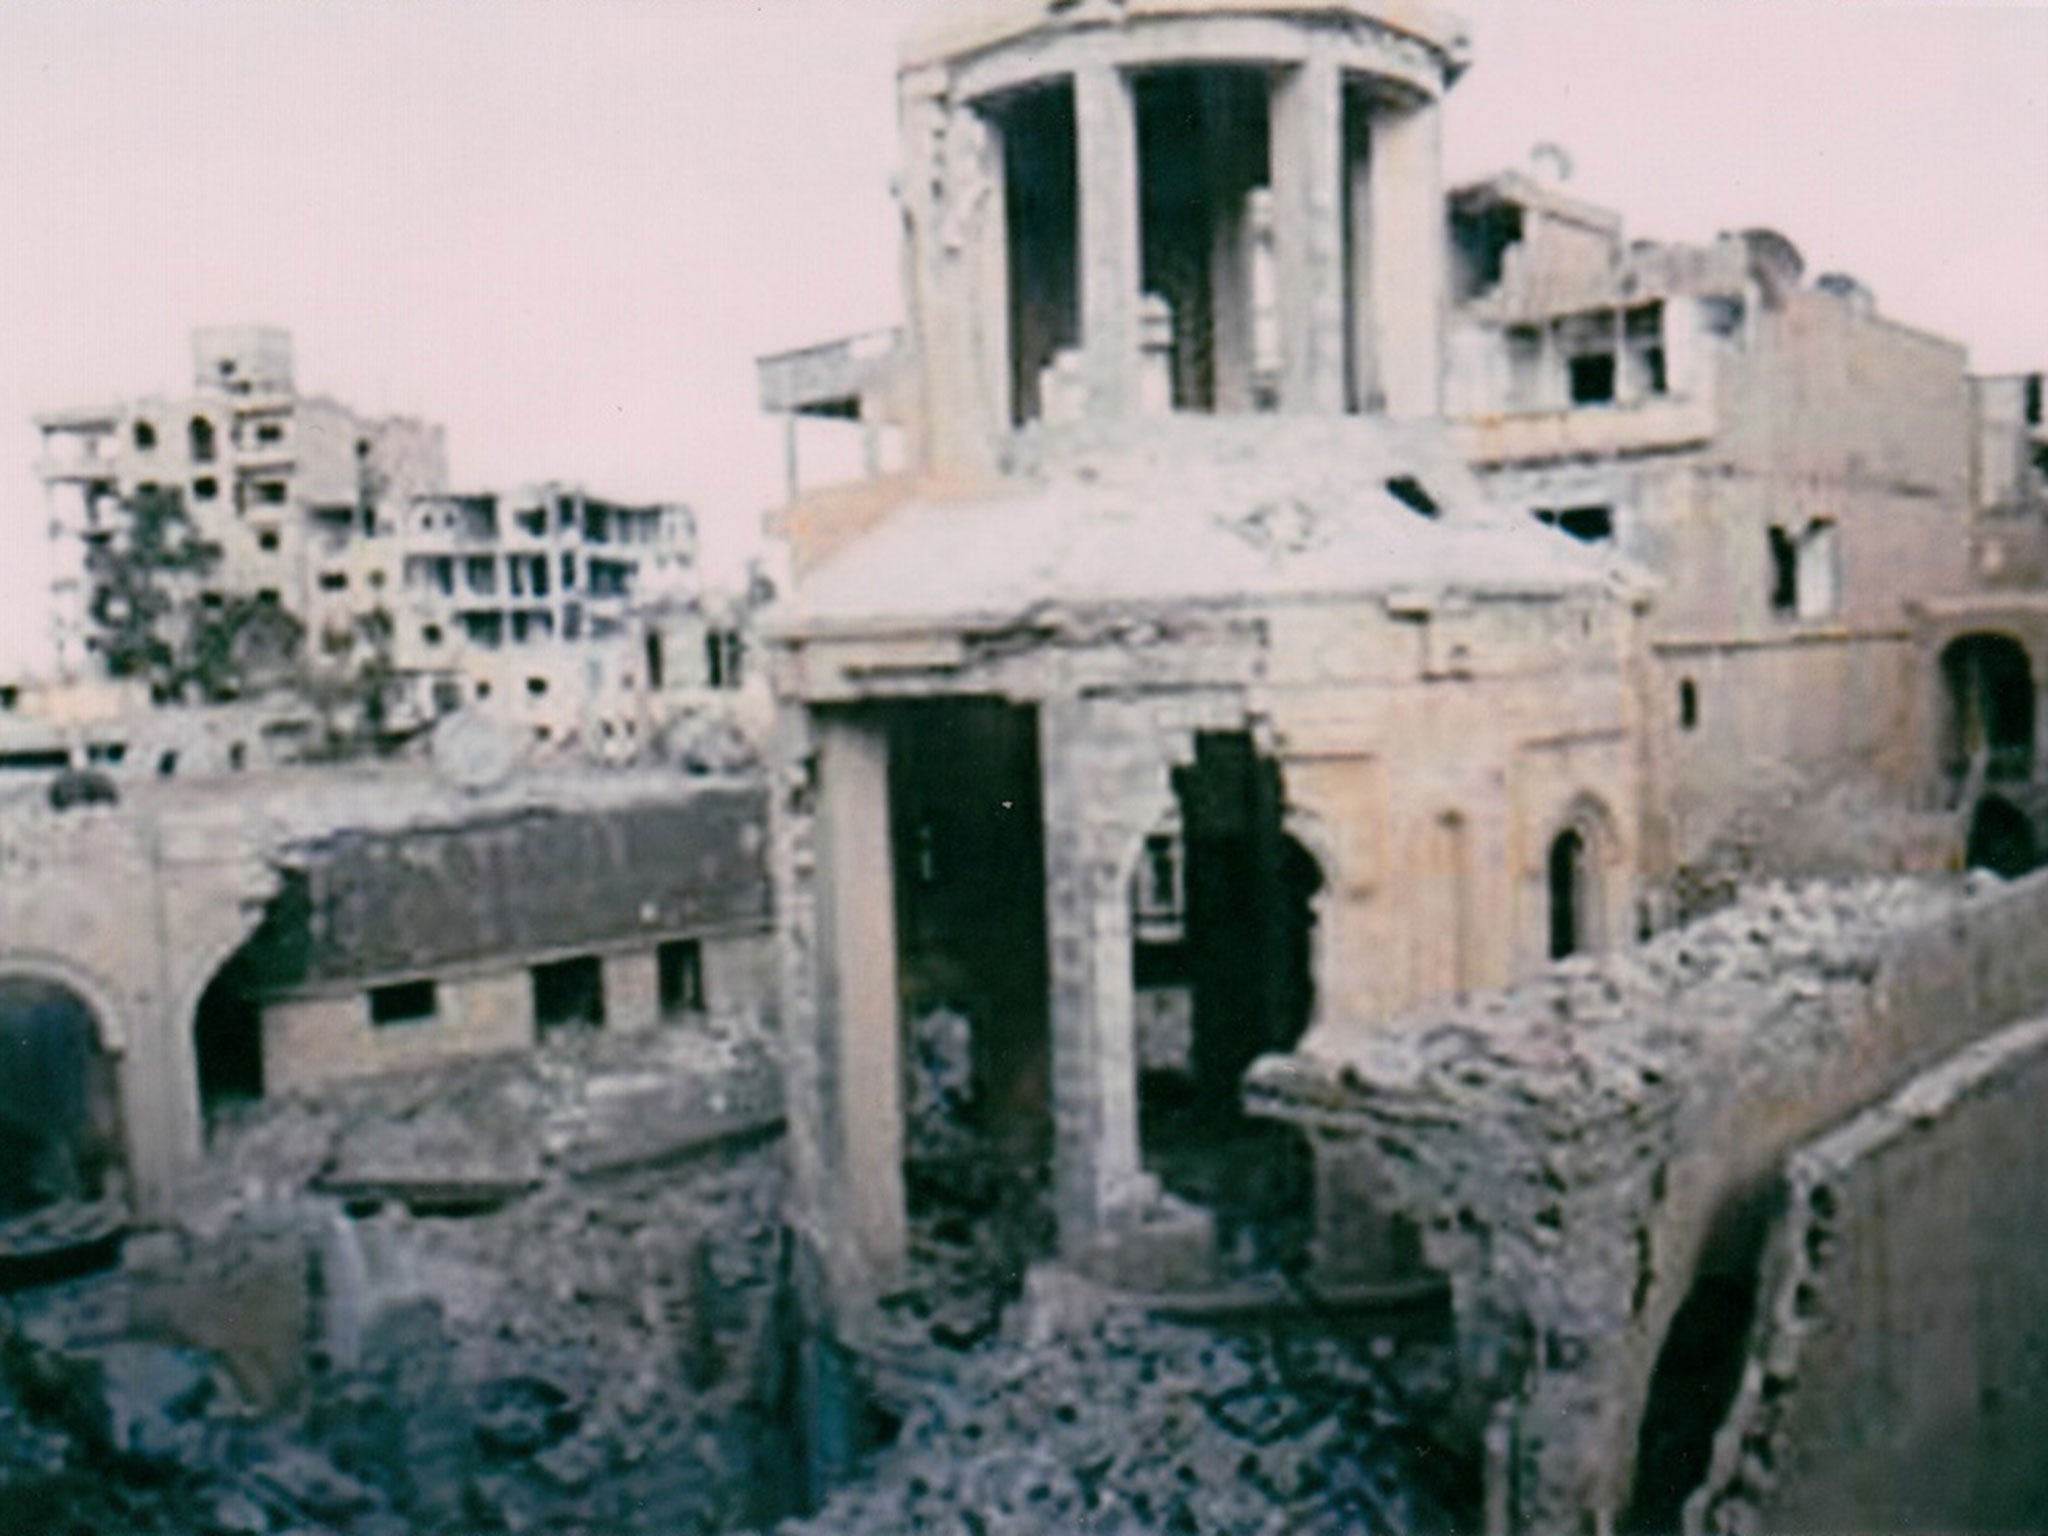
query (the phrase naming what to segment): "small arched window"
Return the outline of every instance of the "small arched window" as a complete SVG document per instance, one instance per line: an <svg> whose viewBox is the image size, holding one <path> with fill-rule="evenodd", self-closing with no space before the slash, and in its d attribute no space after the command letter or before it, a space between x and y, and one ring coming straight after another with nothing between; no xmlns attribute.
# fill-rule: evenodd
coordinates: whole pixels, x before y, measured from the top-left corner
<svg viewBox="0 0 2048 1536"><path fill-rule="evenodd" d="M1582 951L1586 946L1588 923L1588 902L1585 837L1577 828L1566 828L1552 841L1547 860L1547 880L1549 899L1549 957L1554 961Z"/></svg>
<svg viewBox="0 0 2048 1536"><path fill-rule="evenodd" d="M148 451L155 448L157 440L154 424L147 420L138 420L133 423L132 434L134 448L139 451Z"/></svg>
<svg viewBox="0 0 2048 1536"><path fill-rule="evenodd" d="M1688 677L1679 683L1679 722L1684 731L1693 731L1698 723L1698 691L1695 682Z"/></svg>
<svg viewBox="0 0 2048 1536"><path fill-rule="evenodd" d="M188 437L189 457L195 463L208 463L213 461L216 455L216 436L213 424L205 416L193 416L188 425Z"/></svg>

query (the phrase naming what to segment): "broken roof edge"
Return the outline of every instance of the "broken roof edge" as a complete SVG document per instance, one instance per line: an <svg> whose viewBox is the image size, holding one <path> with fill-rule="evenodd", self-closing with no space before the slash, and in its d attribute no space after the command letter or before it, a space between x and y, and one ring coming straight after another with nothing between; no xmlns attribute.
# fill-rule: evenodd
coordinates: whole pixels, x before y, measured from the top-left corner
<svg viewBox="0 0 2048 1536"><path fill-rule="evenodd" d="M897 53L898 73L904 75L990 53L1037 32L1069 32L1117 26L1131 20L1236 15L1329 19L1378 26L1425 46L1441 59L1447 87L1470 65L1470 31L1460 15L1435 0L971 0L966 4L933 5L906 31Z"/></svg>
<svg viewBox="0 0 2048 1536"><path fill-rule="evenodd" d="M1591 228L1620 240L1624 230L1624 216L1621 212L1575 197L1511 167L1448 190L1445 201L1452 204L1490 200L1519 203L1558 218Z"/></svg>
<svg viewBox="0 0 2048 1536"><path fill-rule="evenodd" d="M1005 607L815 615L783 609L793 606L788 598L766 611L760 623L761 638L770 645L796 646L842 642L883 642L984 639L1038 630L1051 632L1098 619L1140 624L1167 617L1262 615L1277 607L1312 608L1374 602L1392 618L1407 618L1468 605L1501 602L1554 602L1582 595L1606 595L1641 612L1653 602L1661 580L1617 555L1575 577L1458 578L1436 584L1392 575L1380 583L1305 588L1282 592L1065 598L1050 594Z"/></svg>

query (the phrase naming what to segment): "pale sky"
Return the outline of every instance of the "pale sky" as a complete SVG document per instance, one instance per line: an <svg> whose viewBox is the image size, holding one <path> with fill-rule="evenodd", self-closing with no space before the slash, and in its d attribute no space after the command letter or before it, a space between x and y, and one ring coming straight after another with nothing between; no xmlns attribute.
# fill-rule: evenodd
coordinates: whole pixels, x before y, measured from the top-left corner
<svg viewBox="0 0 2048 1536"><path fill-rule="evenodd" d="M0 0L0 669L35 662L42 646L43 522L31 414L184 385L192 326L260 320L295 332L299 385L368 411L416 414L445 423L457 483L486 488L557 476L618 496L689 500L722 564L742 550L781 485L780 433L754 409L754 356L899 320L894 171L894 41L918 0L517 0L281 5L265 0ZM2048 367L2048 0L1468 0L1476 63L1449 99L1446 157L1453 182L1526 161L1539 140L1567 147L1576 195L1620 209L1634 235L1691 240L1759 223L1783 230L1818 271L1855 273L1892 317L1963 340L1985 372Z"/></svg>

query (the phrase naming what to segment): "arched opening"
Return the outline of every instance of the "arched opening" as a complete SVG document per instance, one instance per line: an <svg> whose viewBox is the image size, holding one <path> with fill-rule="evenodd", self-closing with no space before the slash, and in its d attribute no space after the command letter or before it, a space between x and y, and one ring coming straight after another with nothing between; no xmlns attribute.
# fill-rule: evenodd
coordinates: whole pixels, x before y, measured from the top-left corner
<svg viewBox="0 0 2048 1536"><path fill-rule="evenodd" d="M214 427L210 420L202 416L195 416L188 422L188 443L189 457L193 463L208 463L213 461L216 455L216 435Z"/></svg>
<svg viewBox="0 0 2048 1536"><path fill-rule="evenodd" d="M1971 820L1966 848L1966 867L1988 870L2006 879L2016 878L2038 868L2040 861L2037 839L2029 818L2009 801L1997 796L1986 796L1977 806Z"/></svg>
<svg viewBox="0 0 2048 1536"><path fill-rule="evenodd" d="M1705 1244L1690 1287L1673 1316L1653 1372L1639 1432L1630 1504L1618 1528L1625 1532L1659 1536L1680 1529L1684 1501L1704 1481L1710 1468L1714 1439L1730 1410L1741 1382L1755 1310L1766 1238L1782 1203L1782 1187L1773 1182L1732 1199L1721 1210Z"/></svg>
<svg viewBox="0 0 2048 1536"><path fill-rule="evenodd" d="M2028 653L2018 641L2001 634L1980 633L1961 636L1943 650L1940 661L1947 703L1944 746L1944 766L1953 780L2025 781L2033 775L2036 721L2035 690Z"/></svg>
<svg viewBox="0 0 2048 1536"><path fill-rule="evenodd" d="M1563 959L1587 948L1591 937L1591 897L1586 838L1577 827L1568 827L1555 837L1547 855L1548 923L1548 950L1551 960Z"/></svg>
<svg viewBox="0 0 2048 1536"><path fill-rule="evenodd" d="M264 1091L262 1010L255 993L251 953L244 949L221 968L202 994L194 1018L194 1039L201 1108L210 1127L224 1112L260 1101Z"/></svg>
<svg viewBox="0 0 2048 1536"><path fill-rule="evenodd" d="M1239 1269L1290 1262L1305 1242L1313 1194L1313 1159L1297 1131L1243 1112L1240 1089L1245 1071L1260 1055L1290 1049L1307 1029L1314 1011L1313 945L1314 899L1325 883L1318 863L1283 827L1283 797L1278 765L1258 757L1246 733L1198 735L1195 763L1175 773L1177 814L1148 838L1131 880L1132 927L1141 1145L1146 1165L1172 1193L1207 1208L1216 1218L1220 1254Z"/></svg>
<svg viewBox="0 0 2048 1536"><path fill-rule="evenodd" d="M1682 730L1689 732L1697 728L1699 712L1697 685L1692 678L1681 679L1679 690L1679 723Z"/></svg>
<svg viewBox="0 0 2048 1536"><path fill-rule="evenodd" d="M99 1024L90 1005L72 989L50 980L0 976L0 1219L62 1202L91 1202L117 1193L121 1139L114 1064L99 1046Z"/></svg>

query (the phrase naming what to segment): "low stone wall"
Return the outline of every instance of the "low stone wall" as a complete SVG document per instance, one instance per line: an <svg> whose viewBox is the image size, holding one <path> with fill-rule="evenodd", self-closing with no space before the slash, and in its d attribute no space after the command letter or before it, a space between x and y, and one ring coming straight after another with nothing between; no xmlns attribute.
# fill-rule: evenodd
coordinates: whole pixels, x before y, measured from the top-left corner
<svg viewBox="0 0 2048 1536"><path fill-rule="evenodd" d="M1531 985L1436 1006L1382 1026L1318 1029L1295 1055L1260 1062L1247 1085L1252 1107L1310 1129L1325 1154L1321 1262L1342 1271L1349 1247L1370 1238L1358 1206L1419 1228L1423 1259L1451 1280L1466 1420L1473 1437L1504 1416L1507 1443L1495 1461L1516 1530L1574 1532L1626 1508L1641 1422L1659 1350L1703 1260L1795 1147L1958 1050L2048 1001L2048 878L2002 888L1890 882L1762 890L1712 917L1623 955L1561 963Z"/></svg>

